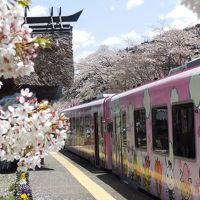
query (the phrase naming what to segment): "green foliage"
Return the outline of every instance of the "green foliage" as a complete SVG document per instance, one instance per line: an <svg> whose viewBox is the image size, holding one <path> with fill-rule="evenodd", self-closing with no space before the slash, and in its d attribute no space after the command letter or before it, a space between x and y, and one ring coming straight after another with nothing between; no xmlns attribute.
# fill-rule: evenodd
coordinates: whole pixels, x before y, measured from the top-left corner
<svg viewBox="0 0 200 200"><path fill-rule="evenodd" d="M16 200L15 196L13 196L15 188L15 184L14 183L10 185L8 189L9 195L4 196L0 196L0 200Z"/></svg>
<svg viewBox="0 0 200 200"><path fill-rule="evenodd" d="M31 1L32 0L17 0L18 3L23 7L28 7L30 5Z"/></svg>
<svg viewBox="0 0 200 200"><path fill-rule="evenodd" d="M15 200L15 198L16 197L12 196L3 197L1 195L0 200Z"/></svg>
<svg viewBox="0 0 200 200"><path fill-rule="evenodd" d="M36 37L33 42L38 44L40 48L44 49L47 48L51 48L51 44L50 37L49 36L45 36L43 37Z"/></svg>
<svg viewBox="0 0 200 200"><path fill-rule="evenodd" d="M14 183L10 185L8 190L9 192L13 192L15 189L15 184Z"/></svg>
<svg viewBox="0 0 200 200"><path fill-rule="evenodd" d="M24 55L24 52L29 48L33 48L34 44L38 44L39 48L43 49L50 48L51 48L51 41L49 36L44 36L42 37L36 37L29 43L25 44L19 43L15 43L16 49L16 55L23 59Z"/></svg>
<svg viewBox="0 0 200 200"><path fill-rule="evenodd" d="M86 97L91 95L91 91L87 90L89 91L85 91L82 95L82 97Z"/></svg>

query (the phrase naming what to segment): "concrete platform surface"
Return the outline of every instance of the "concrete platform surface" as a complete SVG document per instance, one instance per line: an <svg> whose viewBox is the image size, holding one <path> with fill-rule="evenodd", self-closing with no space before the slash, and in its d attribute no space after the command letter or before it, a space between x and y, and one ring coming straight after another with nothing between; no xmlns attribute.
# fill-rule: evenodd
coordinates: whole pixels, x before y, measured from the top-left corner
<svg viewBox="0 0 200 200"><path fill-rule="evenodd" d="M30 171L30 184L32 191L34 200L91 200L96 199L101 200L126 200L124 199L133 200L153 200L145 194L144 194L139 191L132 188L126 184L120 182L119 178L113 174L101 169L96 168L87 161L71 153L66 150L62 150L62 152L53 154L45 158L45 163L44 167L38 170L34 171Z"/></svg>

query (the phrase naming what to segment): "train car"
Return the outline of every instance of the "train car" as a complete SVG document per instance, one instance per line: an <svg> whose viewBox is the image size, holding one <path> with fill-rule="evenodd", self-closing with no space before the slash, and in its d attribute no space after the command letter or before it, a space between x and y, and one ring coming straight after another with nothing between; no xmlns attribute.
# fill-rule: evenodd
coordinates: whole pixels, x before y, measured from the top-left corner
<svg viewBox="0 0 200 200"><path fill-rule="evenodd" d="M178 200L200 200L200 105L200 58L181 68L182 73L175 69L168 77L139 87L112 97L110 103L110 113L113 124L112 141L112 168L113 172L120 176L123 181L141 188L161 199Z"/></svg>
<svg viewBox="0 0 200 200"><path fill-rule="evenodd" d="M67 142L65 146L67 149L89 160L94 164L98 166L102 167L106 169L111 169L112 166L111 161L111 134L109 130L110 119L109 114L109 105L110 99L109 95L106 97L98 100L72 107L62 111L66 116L70 118L71 130L68 136Z"/></svg>

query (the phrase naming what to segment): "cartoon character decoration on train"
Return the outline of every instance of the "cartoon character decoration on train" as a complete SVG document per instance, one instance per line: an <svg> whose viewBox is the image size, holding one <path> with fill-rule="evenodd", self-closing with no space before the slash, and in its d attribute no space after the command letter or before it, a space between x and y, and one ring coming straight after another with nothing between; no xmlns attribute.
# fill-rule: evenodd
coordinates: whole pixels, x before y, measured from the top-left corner
<svg viewBox="0 0 200 200"><path fill-rule="evenodd" d="M143 179L144 187L149 191L150 189L151 179L150 164L151 162L148 155L145 156L144 169Z"/></svg>
<svg viewBox="0 0 200 200"><path fill-rule="evenodd" d="M120 125L120 103L118 99L111 104L111 110L112 118L114 119L114 123L112 138L112 157L113 161L112 164L114 170L119 169L120 157L120 137L119 133Z"/></svg>
<svg viewBox="0 0 200 200"><path fill-rule="evenodd" d="M195 189L194 187L195 191L195 195L198 196L200 195L200 169L199 167L199 171L198 174L199 172L198 179L197 181L196 179Z"/></svg>
<svg viewBox="0 0 200 200"><path fill-rule="evenodd" d="M173 200L175 199L174 194L175 181L174 180L174 162L173 151L172 144L170 141L169 146L169 160L167 161L166 162L167 167L166 172L166 183L168 188L167 189L169 200Z"/></svg>
<svg viewBox="0 0 200 200"><path fill-rule="evenodd" d="M128 106L128 111L127 109L128 115L128 124L127 131L128 129L127 136L128 140L127 145L128 143L127 147L128 153L128 175L132 180L133 178L133 163L132 165L134 158L134 147L133 149L134 143L134 122L133 124L134 120L134 106L131 101Z"/></svg>
<svg viewBox="0 0 200 200"><path fill-rule="evenodd" d="M170 160L168 160L168 162L166 174L166 181L168 189L168 194L169 200L173 200L175 199L174 194L174 188L175 184L174 181L173 168L172 164Z"/></svg>
<svg viewBox="0 0 200 200"><path fill-rule="evenodd" d="M101 136L99 136L99 152L100 162L101 166L105 166L105 150L104 147L105 149L104 144L104 138Z"/></svg>
<svg viewBox="0 0 200 200"><path fill-rule="evenodd" d="M131 180L135 180L133 179L134 175L134 170L133 166L134 158L134 148L132 144L131 146L129 141L128 152L129 157L127 158L129 158L128 163L128 176Z"/></svg>
<svg viewBox="0 0 200 200"><path fill-rule="evenodd" d="M155 161L155 167L154 172L155 170L155 176L156 190L158 197L160 197L162 192L162 176L163 168L160 160L158 160L158 157Z"/></svg>
<svg viewBox="0 0 200 200"><path fill-rule="evenodd" d="M150 98L149 91L147 88L144 92L143 104L146 112L145 111L146 115L146 118L149 118L151 109L150 104Z"/></svg>
<svg viewBox="0 0 200 200"><path fill-rule="evenodd" d="M136 185L140 185L141 183L141 172L142 174L141 166L139 161L140 155L138 159L137 157L137 154L134 150L133 168L133 171L132 178L136 184Z"/></svg>
<svg viewBox="0 0 200 200"><path fill-rule="evenodd" d="M120 117L120 103L118 99L115 103L116 107L115 113L116 115L116 145L117 143L116 147L117 145L116 152L116 159L118 164L117 168L120 168L119 164L120 162L121 146L121 141L120 136L121 138L120 133L120 122L121 124Z"/></svg>
<svg viewBox="0 0 200 200"><path fill-rule="evenodd" d="M190 170L187 164L185 162L182 170L180 169L181 178L180 179L180 188L181 192L182 200L189 200L192 194L191 187L192 180L190 176Z"/></svg>
<svg viewBox="0 0 200 200"><path fill-rule="evenodd" d="M170 101L171 105L174 103L179 101L179 97L177 89L174 87L171 91Z"/></svg>
<svg viewBox="0 0 200 200"><path fill-rule="evenodd" d="M199 91L200 79L200 75L194 75L196 76L191 76L189 86L189 90L191 99L193 100L196 108L200 106L200 95Z"/></svg>
<svg viewBox="0 0 200 200"><path fill-rule="evenodd" d="M125 148L123 155L123 173L124 177L128 177L129 170L128 167L128 155L126 151L126 150Z"/></svg>

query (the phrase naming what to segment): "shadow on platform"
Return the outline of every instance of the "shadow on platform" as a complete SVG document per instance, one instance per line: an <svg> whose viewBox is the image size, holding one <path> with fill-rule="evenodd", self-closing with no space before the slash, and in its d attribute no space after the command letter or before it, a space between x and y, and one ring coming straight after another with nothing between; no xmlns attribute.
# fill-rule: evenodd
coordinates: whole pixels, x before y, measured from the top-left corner
<svg viewBox="0 0 200 200"><path fill-rule="evenodd" d="M0 174L13 174L17 171L16 170L12 170L8 169L10 170L4 169L2 170L0 170Z"/></svg>
<svg viewBox="0 0 200 200"><path fill-rule="evenodd" d="M15 173L17 169L17 161L16 160L12 162L8 161L10 162L4 161L0 161L0 174L8 174Z"/></svg>
<svg viewBox="0 0 200 200"><path fill-rule="evenodd" d="M120 181L120 178L116 175L111 173L111 171L106 170L99 168L97 168L94 166L87 160L75 154L64 149L59 152L63 154L63 155L67 157L74 162L87 170L92 173L99 179L111 187L125 198L128 199L133 199L134 196L136 191L139 192L138 190L131 187L131 186ZM147 197L149 197L149 199L154 199L151 195L144 193L146 192L141 192Z"/></svg>
<svg viewBox="0 0 200 200"><path fill-rule="evenodd" d="M37 167L36 165L35 171L50 171L54 170L54 169L43 166L41 167Z"/></svg>

